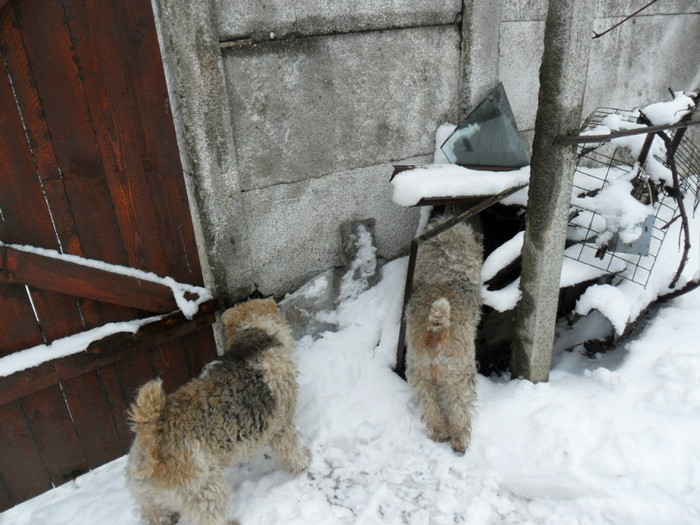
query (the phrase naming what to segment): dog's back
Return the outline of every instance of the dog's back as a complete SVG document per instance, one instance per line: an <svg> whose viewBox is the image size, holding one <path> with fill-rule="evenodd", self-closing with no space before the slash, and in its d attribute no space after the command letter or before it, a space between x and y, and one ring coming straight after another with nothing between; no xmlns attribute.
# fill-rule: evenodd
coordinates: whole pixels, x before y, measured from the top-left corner
<svg viewBox="0 0 700 525"><path fill-rule="evenodd" d="M417 256L411 298L408 305L406 318L409 324L419 324L423 327L433 327L432 332L438 332L437 326L466 325L476 326L480 320L481 310L481 275L483 248L480 236L468 224L460 223L420 245ZM430 222L432 226L439 224L438 220Z"/></svg>
<svg viewBox="0 0 700 525"><path fill-rule="evenodd" d="M476 396L474 339L481 312L481 273L483 250L479 236L467 224L459 223L419 246L411 295L406 310L407 336L407 380L418 396L431 439L438 441L448 440L455 451L463 453L469 443L471 412Z"/></svg>

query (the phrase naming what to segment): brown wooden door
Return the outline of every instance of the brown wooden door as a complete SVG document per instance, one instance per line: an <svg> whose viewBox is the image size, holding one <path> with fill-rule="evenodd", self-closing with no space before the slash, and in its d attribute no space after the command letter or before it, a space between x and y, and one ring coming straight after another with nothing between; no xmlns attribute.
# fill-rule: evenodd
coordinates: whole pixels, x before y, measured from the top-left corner
<svg viewBox="0 0 700 525"><path fill-rule="evenodd" d="M0 240L7 245L30 245L152 272L201 287L202 279L150 1L58 0L0 0ZM159 338L156 344L135 346L113 353L109 360L88 354L0 378L0 511L124 454L131 441L124 414L137 386L159 373L170 390L199 372L204 363L216 354L211 329L200 329L208 320L177 339ZM108 323L153 315L145 310L65 293L53 291L3 278L0 266L0 357Z"/></svg>

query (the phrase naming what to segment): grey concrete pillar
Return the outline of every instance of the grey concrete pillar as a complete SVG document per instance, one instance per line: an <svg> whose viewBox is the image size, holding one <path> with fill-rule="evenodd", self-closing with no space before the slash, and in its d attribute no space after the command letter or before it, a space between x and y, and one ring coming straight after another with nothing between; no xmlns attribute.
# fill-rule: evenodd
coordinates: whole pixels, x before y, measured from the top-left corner
<svg viewBox="0 0 700 525"><path fill-rule="evenodd" d="M561 274L575 161L575 147L557 147L552 144L557 135L576 131L580 125L595 7L589 0L550 0L545 29L545 43L540 75L540 84L531 169L525 237L522 253L521 299L517 307L511 366L512 377L522 377L535 382L548 381Z"/></svg>
<svg viewBox="0 0 700 525"><path fill-rule="evenodd" d="M175 2L164 0L152 0L164 61L175 125L204 276L207 287L219 296L226 295L231 299L241 299L253 290L253 282L246 216L244 210L232 133L231 119L217 29L216 4L210 0L198 2Z"/></svg>

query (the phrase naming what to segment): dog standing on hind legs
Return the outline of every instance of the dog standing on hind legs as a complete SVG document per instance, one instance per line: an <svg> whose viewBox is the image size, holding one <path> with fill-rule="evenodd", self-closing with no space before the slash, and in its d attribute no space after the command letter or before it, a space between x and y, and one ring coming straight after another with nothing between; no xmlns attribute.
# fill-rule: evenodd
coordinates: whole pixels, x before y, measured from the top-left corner
<svg viewBox="0 0 700 525"><path fill-rule="evenodd" d="M417 255L412 291L406 310L407 336L407 381L418 397L423 419L427 426L431 439L438 442L448 441L455 452L464 453L470 442L472 413L476 399L476 368L474 339L481 314L481 271L483 255L481 236L465 223L460 223L420 245ZM431 221L433 227L442 222L439 218Z"/></svg>
<svg viewBox="0 0 700 525"><path fill-rule="evenodd" d="M182 515L196 525L221 525L237 523L227 519L229 492L220 468L246 459L269 443L286 469L295 474L307 469L310 459L309 452L301 443L294 421L297 394L296 367L293 357L293 340L289 326L272 299L247 301L224 312L221 319L227 330L227 349L223 356L206 366L200 376L166 396L160 380L152 380L141 387L129 411L130 426L136 434L127 462L126 482L140 507L143 519L150 525L173 525Z"/></svg>

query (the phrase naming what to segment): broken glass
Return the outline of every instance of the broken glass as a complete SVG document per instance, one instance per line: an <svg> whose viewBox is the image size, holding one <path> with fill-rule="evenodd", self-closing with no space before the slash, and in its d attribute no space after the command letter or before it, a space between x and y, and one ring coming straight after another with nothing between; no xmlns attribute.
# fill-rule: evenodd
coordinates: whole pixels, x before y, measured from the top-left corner
<svg viewBox="0 0 700 525"><path fill-rule="evenodd" d="M454 164L475 169L508 170L518 169L529 164L530 158L528 151L520 136L509 102L502 84L500 82L469 116L458 126L454 132L443 144L441 148L448 160Z"/></svg>

